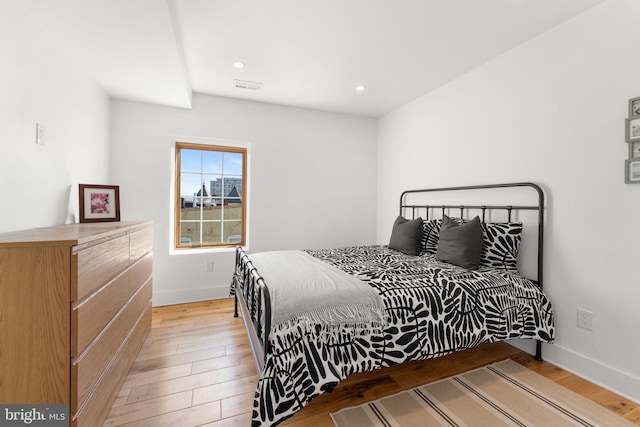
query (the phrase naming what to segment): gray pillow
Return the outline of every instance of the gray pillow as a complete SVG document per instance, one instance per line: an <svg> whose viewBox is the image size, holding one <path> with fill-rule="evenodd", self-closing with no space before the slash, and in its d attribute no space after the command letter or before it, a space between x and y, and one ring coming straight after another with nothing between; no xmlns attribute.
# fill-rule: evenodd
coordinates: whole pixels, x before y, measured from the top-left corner
<svg viewBox="0 0 640 427"><path fill-rule="evenodd" d="M401 216L398 216L394 223L390 240L388 247L409 255L419 255L421 247L421 239L423 228L423 221L421 217L413 220L409 220Z"/></svg>
<svg viewBox="0 0 640 427"><path fill-rule="evenodd" d="M443 219L442 226L440 230L436 256L436 259L450 263L468 269L474 270L478 268L482 249L483 239L483 230L479 219L477 216L470 221L460 225L456 222L445 215Z"/></svg>

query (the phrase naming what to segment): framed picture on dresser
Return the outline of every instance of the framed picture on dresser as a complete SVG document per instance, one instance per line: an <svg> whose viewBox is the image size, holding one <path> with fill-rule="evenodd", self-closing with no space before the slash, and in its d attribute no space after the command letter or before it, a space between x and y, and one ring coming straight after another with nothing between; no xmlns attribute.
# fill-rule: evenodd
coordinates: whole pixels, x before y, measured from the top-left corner
<svg viewBox="0 0 640 427"><path fill-rule="evenodd" d="M119 186L104 185L79 184L79 210L80 216L79 223L96 222L120 221L119 190Z"/></svg>

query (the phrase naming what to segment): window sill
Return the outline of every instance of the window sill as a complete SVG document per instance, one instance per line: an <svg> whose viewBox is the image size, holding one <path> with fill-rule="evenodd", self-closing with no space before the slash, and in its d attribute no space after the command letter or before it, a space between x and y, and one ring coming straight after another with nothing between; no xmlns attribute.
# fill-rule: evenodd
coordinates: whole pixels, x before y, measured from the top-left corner
<svg viewBox="0 0 640 427"><path fill-rule="evenodd" d="M235 252L237 246L227 246L229 247L206 248L193 248L177 249L171 248L169 254L170 255L186 255L201 254L222 253ZM243 248L247 248L245 245Z"/></svg>

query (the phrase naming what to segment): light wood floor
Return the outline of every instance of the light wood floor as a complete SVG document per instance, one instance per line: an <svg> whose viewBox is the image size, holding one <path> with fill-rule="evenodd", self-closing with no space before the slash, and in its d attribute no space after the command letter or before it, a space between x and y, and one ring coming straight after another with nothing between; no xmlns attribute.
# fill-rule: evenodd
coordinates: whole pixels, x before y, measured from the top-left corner
<svg viewBox="0 0 640 427"><path fill-rule="evenodd" d="M207 426L212 427L249 426L255 387L258 377L241 318L233 318L233 299L219 300L154 308L152 329L116 400L104 426L131 426L176 427ZM355 405L438 379L450 376L507 358L514 360L558 383L592 400L640 426L640 406L548 363L534 361L531 356L505 343L499 343L482 346L441 358L405 364L391 368L355 375L344 381L330 394L323 394L281 425L292 426L334 427L328 413L343 407Z"/></svg>

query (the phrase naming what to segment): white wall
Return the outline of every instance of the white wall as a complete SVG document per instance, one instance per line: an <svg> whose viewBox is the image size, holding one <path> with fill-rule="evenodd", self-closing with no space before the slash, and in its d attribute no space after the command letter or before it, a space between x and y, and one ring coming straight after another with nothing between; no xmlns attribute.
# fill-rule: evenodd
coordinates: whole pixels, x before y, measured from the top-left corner
<svg viewBox="0 0 640 427"><path fill-rule="evenodd" d="M111 110L112 162L111 173L112 181L120 186L122 219L154 219L154 306L211 298L227 297L233 269L234 255L232 251L170 256L171 171L171 148L174 135L245 141L250 142L249 247L251 252L270 250L329 247L356 244L373 244L375 240L376 154L376 122L372 119L195 94L192 110L172 108L118 100L113 101ZM214 273L205 273L205 261L214 260Z"/></svg>
<svg viewBox="0 0 640 427"><path fill-rule="evenodd" d="M15 2L0 0L0 150L2 158L0 169L0 232L11 231L74 221L74 212L77 216L77 183L106 183L108 176L109 154L109 100L106 94L74 64L72 60ZM45 146L35 145L36 123L43 124L45 131Z"/></svg>
<svg viewBox="0 0 640 427"><path fill-rule="evenodd" d="M629 151L623 137L628 98L640 96L640 57L635 55L637 26L640 21L640 1L610 0L403 107L379 120L377 241L382 244L387 240L397 209L397 198L403 189L504 182L533 181L545 187L547 199L545 287L554 305L557 331L556 344L544 346L544 358L640 402L640 352L638 303L640 299L640 280L637 266L640 235L640 185L624 184L624 163ZM579 307L595 312L593 333L576 327L576 311Z"/></svg>

